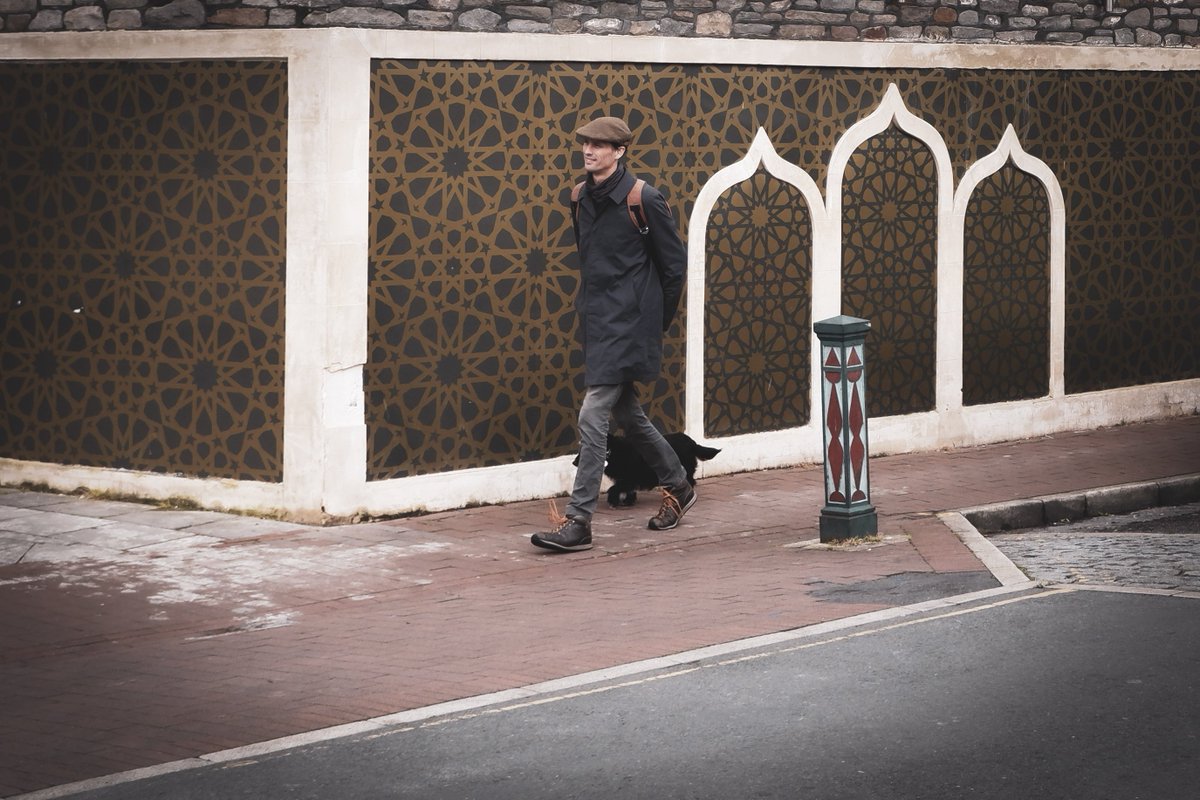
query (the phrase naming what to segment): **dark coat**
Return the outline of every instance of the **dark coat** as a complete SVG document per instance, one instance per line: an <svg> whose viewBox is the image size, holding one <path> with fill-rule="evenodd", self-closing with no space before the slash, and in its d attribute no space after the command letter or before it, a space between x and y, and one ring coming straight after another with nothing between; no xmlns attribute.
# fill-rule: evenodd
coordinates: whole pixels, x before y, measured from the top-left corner
<svg viewBox="0 0 1200 800"><path fill-rule="evenodd" d="M642 189L642 201L650 232L642 236L630 218L625 201L637 178L628 171L608 197L595 202L586 190L580 197L576 226L581 278L575 304L585 363L585 384L594 385L655 381L660 373L663 333L674 318L683 290L686 271L686 252L669 207L660 192L648 184Z"/></svg>

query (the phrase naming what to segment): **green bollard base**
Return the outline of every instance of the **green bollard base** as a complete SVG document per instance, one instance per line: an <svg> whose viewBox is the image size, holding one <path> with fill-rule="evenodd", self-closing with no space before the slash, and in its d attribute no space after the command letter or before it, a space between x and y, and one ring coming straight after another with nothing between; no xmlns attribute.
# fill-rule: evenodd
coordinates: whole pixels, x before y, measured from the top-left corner
<svg viewBox="0 0 1200 800"><path fill-rule="evenodd" d="M823 508L820 515L820 541L824 543L851 538L863 538L878 535L878 520L876 511L872 506L849 511L837 508Z"/></svg>

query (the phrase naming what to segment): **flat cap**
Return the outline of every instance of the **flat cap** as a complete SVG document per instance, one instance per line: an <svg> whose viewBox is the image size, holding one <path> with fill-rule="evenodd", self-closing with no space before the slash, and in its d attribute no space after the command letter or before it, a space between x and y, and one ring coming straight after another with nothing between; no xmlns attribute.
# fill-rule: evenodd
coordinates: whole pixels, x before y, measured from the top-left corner
<svg viewBox="0 0 1200 800"><path fill-rule="evenodd" d="M597 118L580 127L576 132L576 137L580 139L586 138L598 141L608 142L621 146L627 146L632 140L632 132L626 123L618 117L605 116Z"/></svg>

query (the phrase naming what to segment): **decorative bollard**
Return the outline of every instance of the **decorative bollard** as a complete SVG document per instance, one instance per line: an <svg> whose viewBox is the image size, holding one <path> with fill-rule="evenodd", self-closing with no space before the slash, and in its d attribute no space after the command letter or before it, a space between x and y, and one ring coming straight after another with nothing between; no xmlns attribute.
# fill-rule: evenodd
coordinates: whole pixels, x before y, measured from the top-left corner
<svg viewBox="0 0 1200 800"><path fill-rule="evenodd" d="M870 328L869 320L840 315L814 323L814 330L820 340L825 490L825 505L820 514L820 540L824 542L875 535L878 530L877 514L870 502L868 428L867 423L865 337Z"/></svg>

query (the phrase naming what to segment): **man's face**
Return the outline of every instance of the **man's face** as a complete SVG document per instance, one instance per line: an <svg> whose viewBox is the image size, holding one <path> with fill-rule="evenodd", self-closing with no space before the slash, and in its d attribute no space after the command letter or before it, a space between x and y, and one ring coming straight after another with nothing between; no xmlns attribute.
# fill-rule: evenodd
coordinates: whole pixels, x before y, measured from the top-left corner
<svg viewBox="0 0 1200 800"><path fill-rule="evenodd" d="M616 146L611 143L586 138L582 140L581 149L584 161L584 168L597 182L605 179L615 171L619 158L625 153L625 148Z"/></svg>

